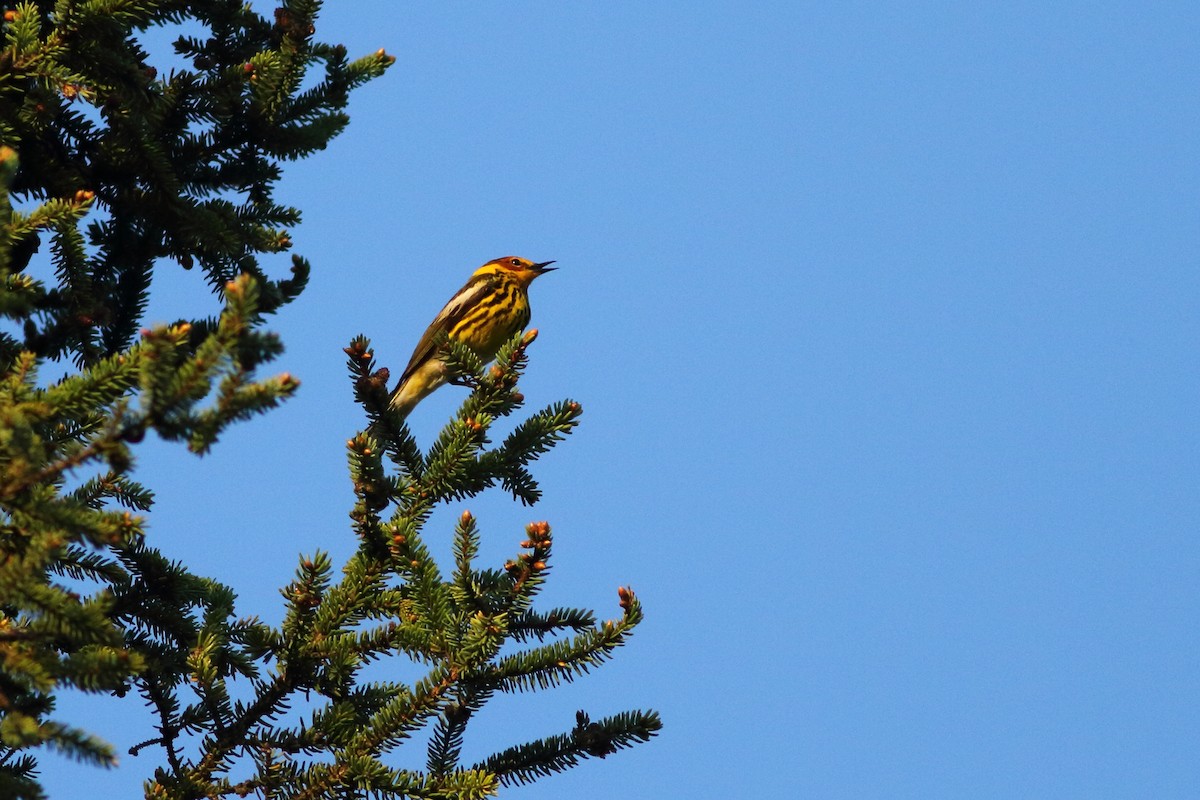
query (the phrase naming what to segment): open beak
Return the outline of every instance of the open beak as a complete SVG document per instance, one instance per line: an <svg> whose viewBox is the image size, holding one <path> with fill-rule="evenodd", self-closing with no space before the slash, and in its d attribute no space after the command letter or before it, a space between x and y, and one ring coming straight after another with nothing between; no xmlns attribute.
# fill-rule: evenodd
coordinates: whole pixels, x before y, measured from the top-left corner
<svg viewBox="0 0 1200 800"><path fill-rule="evenodd" d="M549 271L553 271L557 268L547 266L556 262L552 260L545 262L537 263L533 264L533 267L539 275Z"/></svg>

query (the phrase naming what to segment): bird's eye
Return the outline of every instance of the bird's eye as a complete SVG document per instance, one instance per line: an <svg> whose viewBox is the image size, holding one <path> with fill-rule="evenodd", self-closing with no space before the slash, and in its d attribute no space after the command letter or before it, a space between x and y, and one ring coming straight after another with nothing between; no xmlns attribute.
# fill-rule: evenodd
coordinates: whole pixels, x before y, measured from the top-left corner
<svg viewBox="0 0 1200 800"><path fill-rule="evenodd" d="M521 261L517 258L513 258L511 261L512 266L521 266Z"/></svg>

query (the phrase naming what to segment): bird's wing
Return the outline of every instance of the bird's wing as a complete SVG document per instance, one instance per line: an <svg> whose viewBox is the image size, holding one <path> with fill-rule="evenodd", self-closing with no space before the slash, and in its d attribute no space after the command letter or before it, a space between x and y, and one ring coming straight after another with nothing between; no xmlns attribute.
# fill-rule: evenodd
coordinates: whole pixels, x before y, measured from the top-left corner
<svg viewBox="0 0 1200 800"><path fill-rule="evenodd" d="M492 277L485 275L473 278L455 294L430 324L418 343L398 385L402 385L421 365L434 355L437 347L437 334L441 331L449 331L476 305L482 296L492 291Z"/></svg>

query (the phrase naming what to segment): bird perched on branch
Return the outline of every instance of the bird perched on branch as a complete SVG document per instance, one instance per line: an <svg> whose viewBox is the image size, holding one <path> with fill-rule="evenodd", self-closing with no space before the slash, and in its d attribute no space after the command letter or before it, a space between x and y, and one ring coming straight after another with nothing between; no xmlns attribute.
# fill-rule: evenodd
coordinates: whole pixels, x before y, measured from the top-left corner
<svg viewBox="0 0 1200 800"><path fill-rule="evenodd" d="M406 416L421 400L453 378L439 353L439 334L443 332L450 338L469 346L485 363L493 359L501 346L529 323L531 314L528 293L529 285L539 276L554 269L548 266L554 261L535 263L523 258L509 256L490 261L476 270L468 281L448 302L425 331L390 398L390 407Z"/></svg>

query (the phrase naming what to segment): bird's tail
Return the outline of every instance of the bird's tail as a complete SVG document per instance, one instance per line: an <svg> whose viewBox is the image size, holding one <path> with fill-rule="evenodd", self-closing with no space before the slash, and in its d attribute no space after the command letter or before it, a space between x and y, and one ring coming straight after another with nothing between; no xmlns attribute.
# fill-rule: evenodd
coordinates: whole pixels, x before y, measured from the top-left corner
<svg viewBox="0 0 1200 800"><path fill-rule="evenodd" d="M400 413L401 418L406 418L418 403L446 382L447 377L445 364L439 359L431 358L414 370L408 370L389 397L389 408Z"/></svg>
<svg viewBox="0 0 1200 800"><path fill-rule="evenodd" d="M389 408L395 412L399 412L401 419L405 419L424 396L410 390L411 382L403 382L392 392L389 398Z"/></svg>

